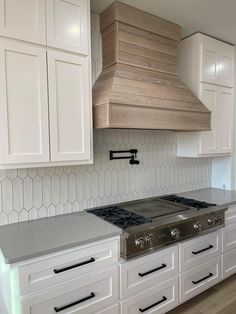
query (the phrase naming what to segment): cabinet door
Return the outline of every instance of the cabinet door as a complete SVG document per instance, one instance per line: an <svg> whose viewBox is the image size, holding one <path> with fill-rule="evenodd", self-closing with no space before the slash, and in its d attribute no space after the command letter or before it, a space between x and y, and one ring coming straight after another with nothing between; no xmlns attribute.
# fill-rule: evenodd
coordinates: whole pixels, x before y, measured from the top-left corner
<svg viewBox="0 0 236 314"><path fill-rule="evenodd" d="M221 42L221 46L219 48L218 58L219 66L219 81L220 85L227 87L234 87L234 47L228 44L222 43Z"/></svg>
<svg viewBox="0 0 236 314"><path fill-rule="evenodd" d="M215 40L204 36L203 40L201 44L201 81L208 83L218 84L218 75L219 71L218 64L218 56L215 43Z"/></svg>
<svg viewBox="0 0 236 314"><path fill-rule="evenodd" d="M216 116L217 117L216 122L216 127L217 147L217 151L218 153L227 154L232 153L232 135L233 131L232 129L233 119L232 114L233 116L233 98L232 89L219 87L218 90L218 100Z"/></svg>
<svg viewBox="0 0 236 314"><path fill-rule="evenodd" d="M217 101L217 87L209 84L204 84L202 83L200 87L200 97L199 97L201 100L211 112L211 130L209 131L201 132L200 139L200 154L204 155L205 154L207 155L215 153L216 149L216 123Z"/></svg>
<svg viewBox="0 0 236 314"><path fill-rule="evenodd" d="M27 44L20 44L14 41L4 39L0 39L0 114L0 164L44 162L49 162L49 148L48 111L47 88L46 57L46 53L44 49L31 46Z"/></svg>
<svg viewBox="0 0 236 314"><path fill-rule="evenodd" d="M89 0L47 0L47 42L48 46L59 48L76 52L83 54L88 54L88 45L90 36L89 27Z"/></svg>
<svg viewBox="0 0 236 314"><path fill-rule="evenodd" d="M64 53L48 51L49 99L50 123L51 153L51 157L52 161L81 161L90 159L91 127L91 103L90 86L89 59L85 57L76 56Z"/></svg>
<svg viewBox="0 0 236 314"><path fill-rule="evenodd" d="M45 0L0 0L0 35L12 38L33 42L42 44L46 43L45 10Z"/></svg>

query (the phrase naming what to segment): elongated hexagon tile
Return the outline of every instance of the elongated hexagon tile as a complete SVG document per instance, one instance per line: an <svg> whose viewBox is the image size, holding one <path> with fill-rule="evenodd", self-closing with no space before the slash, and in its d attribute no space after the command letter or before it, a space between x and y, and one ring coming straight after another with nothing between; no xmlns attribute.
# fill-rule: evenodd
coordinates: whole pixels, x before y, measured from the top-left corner
<svg viewBox="0 0 236 314"><path fill-rule="evenodd" d="M56 209L54 205L50 205L48 208L48 217L51 217L56 215Z"/></svg>
<svg viewBox="0 0 236 314"><path fill-rule="evenodd" d="M52 204L56 206L59 202L59 192L60 194L59 185L59 176L55 174L51 178L51 185L52 185L51 189L52 193Z"/></svg>
<svg viewBox="0 0 236 314"><path fill-rule="evenodd" d="M22 179L22 180L26 178L28 174L27 169L18 169L17 172L17 176Z"/></svg>
<svg viewBox="0 0 236 314"><path fill-rule="evenodd" d="M16 223L20 220L19 219L18 213L13 210L9 213L8 217L9 223Z"/></svg>
<svg viewBox="0 0 236 314"><path fill-rule="evenodd" d="M51 181L51 177L49 175L45 175L42 179L43 196L43 205L47 207L52 203L52 193L51 188L52 190Z"/></svg>
<svg viewBox="0 0 236 314"><path fill-rule="evenodd" d="M26 210L30 210L33 206L33 182L31 178L27 176L24 180L23 182L24 188L23 186L24 192L23 190L24 198L24 207Z"/></svg>
<svg viewBox="0 0 236 314"><path fill-rule="evenodd" d="M4 225L8 223L8 215L2 212L0 212L0 225Z"/></svg>
<svg viewBox="0 0 236 314"><path fill-rule="evenodd" d="M23 208L23 180L18 177L16 177L13 181L13 209L17 212L19 213Z"/></svg>
<svg viewBox="0 0 236 314"><path fill-rule="evenodd" d="M22 221L27 221L29 218L29 214L27 210L23 209L19 212L18 217L19 215L19 219L20 223Z"/></svg>
<svg viewBox="0 0 236 314"><path fill-rule="evenodd" d="M12 211L13 207L13 194L12 181L8 178L6 178L2 183L2 204L3 208L2 209L4 213L8 214Z"/></svg>
<svg viewBox="0 0 236 314"><path fill-rule="evenodd" d="M74 173L70 173L70 174L68 178L68 199L72 204L76 199L76 178Z"/></svg>
<svg viewBox="0 0 236 314"><path fill-rule="evenodd" d="M38 209L37 209L34 207L32 207L29 211L29 219L31 219L29 220L38 219L38 213L39 215Z"/></svg>
<svg viewBox="0 0 236 314"><path fill-rule="evenodd" d="M41 177L37 176L33 178L33 195L34 203L34 207L39 209L42 205L42 181Z"/></svg>

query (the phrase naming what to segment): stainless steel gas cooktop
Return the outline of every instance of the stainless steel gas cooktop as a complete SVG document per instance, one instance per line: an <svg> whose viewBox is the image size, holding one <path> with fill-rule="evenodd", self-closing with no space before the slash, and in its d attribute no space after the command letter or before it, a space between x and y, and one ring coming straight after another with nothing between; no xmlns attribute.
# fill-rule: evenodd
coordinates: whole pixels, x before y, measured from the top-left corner
<svg viewBox="0 0 236 314"><path fill-rule="evenodd" d="M105 220L123 229L123 234L121 240L121 253L124 258L127 259L158 249L164 246L169 245L181 240L212 231L224 225L226 207L186 198L175 195L169 195L161 197L156 197L129 202L119 204L111 206L96 208L87 211L92 213Z"/></svg>

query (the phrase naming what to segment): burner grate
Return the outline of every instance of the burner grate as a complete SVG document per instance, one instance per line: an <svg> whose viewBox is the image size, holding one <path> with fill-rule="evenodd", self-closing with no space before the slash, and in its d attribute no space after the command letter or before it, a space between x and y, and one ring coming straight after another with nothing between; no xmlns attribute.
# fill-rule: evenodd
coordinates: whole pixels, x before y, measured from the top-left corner
<svg viewBox="0 0 236 314"><path fill-rule="evenodd" d="M213 204L202 201L200 201L193 199L182 197L175 195L168 195L160 198L160 199L176 203L181 204L187 206L193 207L199 210L200 209L207 208L212 206L216 206L216 204Z"/></svg>
<svg viewBox="0 0 236 314"><path fill-rule="evenodd" d="M152 222L152 220L124 209L116 206L112 206L104 208L100 208L88 210L88 212L92 213L99 217L100 217L109 222L116 225L121 228L124 229L134 226L135 226L147 223Z"/></svg>

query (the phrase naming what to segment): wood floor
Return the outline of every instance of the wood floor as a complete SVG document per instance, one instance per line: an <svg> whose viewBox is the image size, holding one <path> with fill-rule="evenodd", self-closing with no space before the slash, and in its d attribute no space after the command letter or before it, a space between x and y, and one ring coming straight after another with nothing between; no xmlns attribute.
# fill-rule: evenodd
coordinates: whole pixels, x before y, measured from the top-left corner
<svg viewBox="0 0 236 314"><path fill-rule="evenodd" d="M236 314L236 274L203 293L171 311L167 314Z"/></svg>

